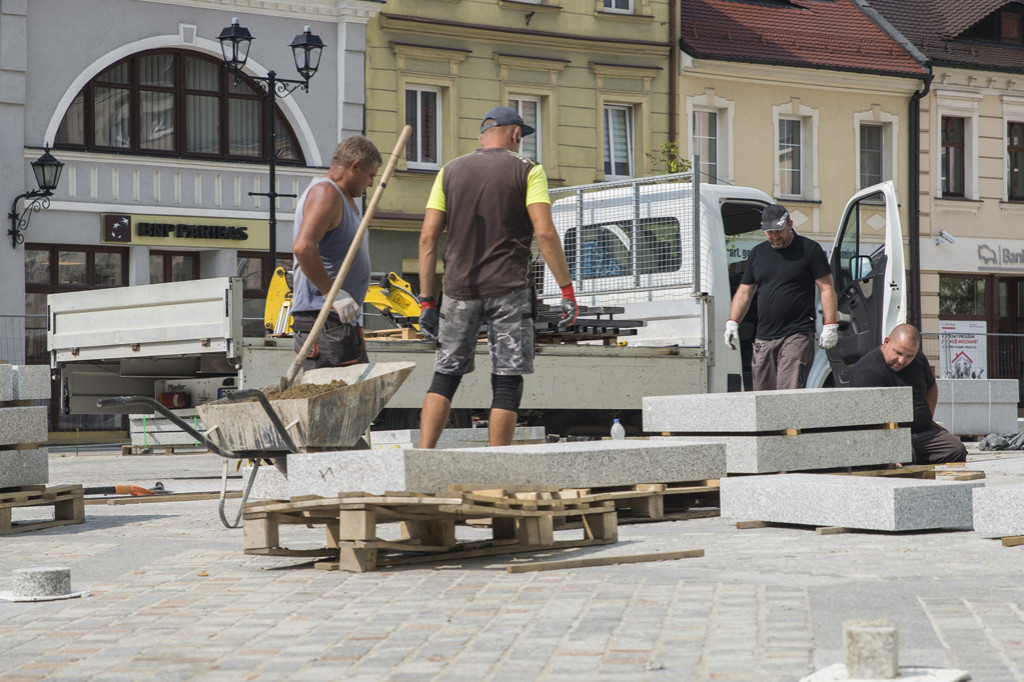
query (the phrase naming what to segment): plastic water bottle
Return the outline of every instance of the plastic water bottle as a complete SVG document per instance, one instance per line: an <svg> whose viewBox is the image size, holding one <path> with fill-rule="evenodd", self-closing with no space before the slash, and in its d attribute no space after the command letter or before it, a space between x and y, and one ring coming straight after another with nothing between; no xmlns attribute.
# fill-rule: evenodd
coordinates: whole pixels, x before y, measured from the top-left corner
<svg viewBox="0 0 1024 682"><path fill-rule="evenodd" d="M625 432L624 428L618 419L614 419L613 422L610 433L611 439L616 440L623 440L625 437Z"/></svg>

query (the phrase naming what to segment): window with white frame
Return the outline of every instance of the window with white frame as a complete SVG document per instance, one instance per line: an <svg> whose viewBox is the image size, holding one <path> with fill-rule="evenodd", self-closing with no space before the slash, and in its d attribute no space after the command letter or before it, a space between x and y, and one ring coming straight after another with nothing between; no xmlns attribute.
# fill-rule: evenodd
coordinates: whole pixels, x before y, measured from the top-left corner
<svg viewBox="0 0 1024 682"><path fill-rule="evenodd" d="M777 164L779 176L779 194L787 196L801 196L804 191L804 165L803 123L801 119L780 118L778 124L778 137Z"/></svg>
<svg viewBox="0 0 1024 682"><path fill-rule="evenodd" d="M933 154L932 167L936 178L935 193L938 198L947 198L977 200L979 183L978 164L979 136L979 116L978 107L982 94L947 90L941 88L935 91L936 100L933 144L938 153ZM1004 97L1004 124L1014 108Z"/></svg>
<svg viewBox="0 0 1024 682"><path fill-rule="evenodd" d="M533 127L535 131L532 135L524 136L521 141L519 150L521 154L539 163L541 162L542 141L541 112L541 98L520 96L516 95L509 98L509 106L517 111L527 125Z"/></svg>
<svg viewBox="0 0 1024 682"><path fill-rule="evenodd" d="M441 167L441 93L439 88L422 86L406 86L406 123L412 127L412 133L407 143L406 152L407 167L411 169L436 169Z"/></svg>
<svg viewBox="0 0 1024 682"><path fill-rule="evenodd" d="M605 11L627 13L633 13L634 10L633 5L633 0L603 0L604 7Z"/></svg>
<svg viewBox="0 0 1024 682"><path fill-rule="evenodd" d="M877 184L886 179L885 172L884 130L882 125L876 124L861 124L859 132L859 184L861 188Z"/></svg>
<svg viewBox="0 0 1024 682"><path fill-rule="evenodd" d="M700 110L694 110L692 118L693 142L693 155L700 157L701 182L715 183L719 182L719 115L718 111Z"/></svg>
<svg viewBox="0 0 1024 682"><path fill-rule="evenodd" d="M606 179L621 179L633 177L634 172L633 157L634 144L633 133L633 106L606 104L604 108L604 172Z"/></svg>

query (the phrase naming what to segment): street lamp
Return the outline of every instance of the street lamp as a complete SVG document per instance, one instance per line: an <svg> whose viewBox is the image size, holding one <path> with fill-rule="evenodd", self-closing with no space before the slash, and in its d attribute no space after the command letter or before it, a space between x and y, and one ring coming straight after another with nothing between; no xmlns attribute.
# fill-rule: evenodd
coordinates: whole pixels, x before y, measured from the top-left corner
<svg viewBox="0 0 1024 682"><path fill-rule="evenodd" d="M18 244L24 242L24 232L28 227L32 214L49 207L49 198L57 187L64 164L50 154L50 149L47 145L42 156L30 163L39 189L25 192L17 196L12 203L11 210L8 216L11 221L11 229L7 232L11 236L12 248L16 248ZM17 210L18 202L22 199L31 199L20 214Z"/></svg>
<svg viewBox="0 0 1024 682"><path fill-rule="evenodd" d="M279 79L271 69L265 77L245 75L244 80L255 83L265 96L268 123L269 153L267 160L269 168L269 192L249 192L248 196L264 196L270 200L269 225L269 245L270 273L276 268L276 202L278 197L295 198L296 194L279 194L276 190L276 164L279 153L276 144L276 98L286 97L298 88L308 92L308 82L317 71L324 44L319 36L311 33L310 27L306 26L303 33L295 37L290 45L297 70L303 80ZM240 26L238 18L233 18L231 25L223 29L218 37L225 65L234 75L236 84L243 78L242 71L247 60L252 36L247 28Z"/></svg>

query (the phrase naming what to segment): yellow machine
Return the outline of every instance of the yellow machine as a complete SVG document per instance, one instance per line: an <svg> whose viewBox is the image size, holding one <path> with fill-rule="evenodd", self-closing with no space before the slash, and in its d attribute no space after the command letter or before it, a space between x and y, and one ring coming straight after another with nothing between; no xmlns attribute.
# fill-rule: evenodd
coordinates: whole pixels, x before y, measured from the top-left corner
<svg viewBox="0 0 1024 682"><path fill-rule="evenodd" d="M390 272L377 283L369 286L365 302L374 306L390 321L397 327L406 326L401 324L398 318L418 318L421 310L418 298L412 291L411 285L393 272ZM292 333L290 312L292 292L287 280L284 268L276 268L268 289L264 318L265 328L274 334ZM418 330L418 324L408 324L414 328Z"/></svg>

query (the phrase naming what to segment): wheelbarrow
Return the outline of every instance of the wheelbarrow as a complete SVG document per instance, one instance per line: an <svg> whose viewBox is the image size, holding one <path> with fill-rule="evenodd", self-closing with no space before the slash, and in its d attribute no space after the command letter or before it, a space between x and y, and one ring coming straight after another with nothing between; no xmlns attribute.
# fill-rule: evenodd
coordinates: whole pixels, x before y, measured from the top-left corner
<svg viewBox="0 0 1024 682"><path fill-rule="evenodd" d="M173 412L150 396L129 396L98 399L99 407L138 404L149 406L225 460L218 509L223 524L229 528L237 528L261 462L269 462L287 476L286 458L289 454L346 449L355 446L368 430L373 421L415 367L413 362L363 364L339 368L326 368L307 371L285 393L280 393L277 386L239 390L220 400L195 406L207 430L205 434L199 432ZM233 523L229 522L225 513L227 472L229 459L254 461L254 468L244 488L240 507Z"/></svg>

